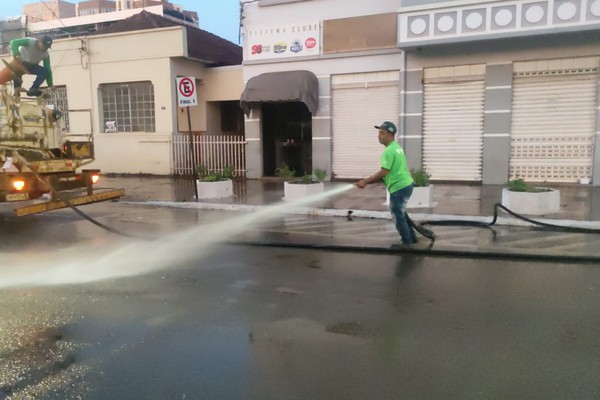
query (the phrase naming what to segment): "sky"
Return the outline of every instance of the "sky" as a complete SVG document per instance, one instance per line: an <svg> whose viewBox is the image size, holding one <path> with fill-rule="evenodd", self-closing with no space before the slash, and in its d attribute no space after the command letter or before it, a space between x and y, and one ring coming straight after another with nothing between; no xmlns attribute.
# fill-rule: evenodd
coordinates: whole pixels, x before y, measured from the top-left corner
<svg viewBox="0 0 600 400"><path fill-rule="evenodd" d="M171 3L181 5L184 9L198 12L201 28L234 43L239 44L239 0L172 0ZM0 7L0 19L21 15L24 4L35 3L37 0L2 0L2 4ZM72 3L77 3L77 0L68 0Z"/></svg>

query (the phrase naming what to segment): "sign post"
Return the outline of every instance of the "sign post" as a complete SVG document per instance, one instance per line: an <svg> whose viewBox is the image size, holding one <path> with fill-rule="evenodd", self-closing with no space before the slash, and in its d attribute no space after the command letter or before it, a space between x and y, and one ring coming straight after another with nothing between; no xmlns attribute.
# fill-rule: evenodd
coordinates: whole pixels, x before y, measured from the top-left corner
<svg viewBox="0 0 600 400"><path fill-rule="evenodd" d="M194 164L196 159L195 149L193 141L190 112L190 106L197 106L197 98L195 77L180 77L176 79L178 107L187 107L187 119L189 131L189 147L190 167L192 171L194 186L194 195L198 198L197 189L197 183L198 175Z"/></svg>

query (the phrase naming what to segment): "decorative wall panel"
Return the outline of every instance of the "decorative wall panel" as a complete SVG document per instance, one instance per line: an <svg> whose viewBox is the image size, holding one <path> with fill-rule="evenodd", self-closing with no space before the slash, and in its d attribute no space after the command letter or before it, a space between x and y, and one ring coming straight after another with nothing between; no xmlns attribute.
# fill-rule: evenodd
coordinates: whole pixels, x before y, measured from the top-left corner
<svg viewBox="0 0 600 400"><path fill-rule="evenodd" d="M581 31L595 29L600 29L600 0L523 0L521 1L458 1L463 5L448 6L449 2L441 3L445 6L428 5L404 8L399 14L399 47L403 48L437 43L460 42L499 37L512 37L536 34L545 34L560 31Z"/></svg>

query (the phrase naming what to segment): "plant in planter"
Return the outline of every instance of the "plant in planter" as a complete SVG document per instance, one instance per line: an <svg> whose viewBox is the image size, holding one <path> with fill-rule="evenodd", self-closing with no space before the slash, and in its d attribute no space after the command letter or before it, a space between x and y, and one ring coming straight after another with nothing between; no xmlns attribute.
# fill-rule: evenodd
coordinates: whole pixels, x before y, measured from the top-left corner
<svg viewBox="0 0 600 400"><path fill-rule="evenodd" d="M198 165L196 168L198 178L196 182L198 199L219 198L229 197L233 195L233 184L232 179L234 175L234 165L226 165L221 172L211 172L203 165Z"/></svg>
<svg viewBox="0 0 600 400"><path fill-rule="evenodd" d="M420 170L411 169L410 172L413 179L415 183L415 187L425 187L430 186L430 184L429 180L432 176L424 169L418 169Z"/></svg>
<svg viewBox="0 0 600 400"><path fill-rule="evenodd" d="M282 168L278 169L279 175L287 178L287 179L284 183L284 200L292 201L304 197L324 192L324 186L323 182L327 176L327 172L323 169L317 168L313 171L313 174L305 174L298 180L293 180L293 174L288 174L285 176L287 166L283 163Z"/></svg>
<svg viewBox="0 0 600 400"><path fill-rule="evenodd" d="M294 178L296 174L295 170L284 163L282 163L282 165L278 168L276 168L275 173L275 175L282 178L287 181L288 180L290 180Z"/></svg>
<svg viewBox="0 0 600 400"><path fill-rule="evenodd" d="M558 212L560 208L560 191L550 188L533 186L527 183L521 178L516 178L508 182L502 190L502 205L514 212L519 214L538 215L548 214Z"/></svg>
<svg viewBox="0 0 600 400"><path fill-rule="evenodd" d="M407 208L429 208L433 207L433 185L431 185L429 180L431 176L426 169L411 169L410 173L415 183L412 195L407 204Z"/></svg>
<svg viewBox="0 0 600 400"><path fill-rule="evenodd" d="M433 201L433 185L431 185L429 180L431 176L426 169L411 169L410 172L414 182L415 187L414 187L412 195L407 204L407 208L430 208L434 206ZM388 195L386 204L389 204L389 192Z"/></svg>
<svg viewBox="0 0 600 400"><path fill-rule="evenodd" d="M327 175L327 171L323 169L317 168L313 171L313 173L314 179L318 182L322 182L326 179Z"/></svg>

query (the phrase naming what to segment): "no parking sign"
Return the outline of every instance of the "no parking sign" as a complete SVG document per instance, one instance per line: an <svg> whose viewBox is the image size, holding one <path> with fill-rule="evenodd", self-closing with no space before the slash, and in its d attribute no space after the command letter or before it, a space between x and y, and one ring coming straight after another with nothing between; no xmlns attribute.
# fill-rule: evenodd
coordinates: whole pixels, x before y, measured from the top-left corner
<svg viewBox="0 0 600 400"><path fill-rule="evenodd" d="M176 83L177 87L177 93L178 103L179 107L186 107L193 106L197 105L197 95L196 90L195 77L182 77L177 79Z"/></svg>

